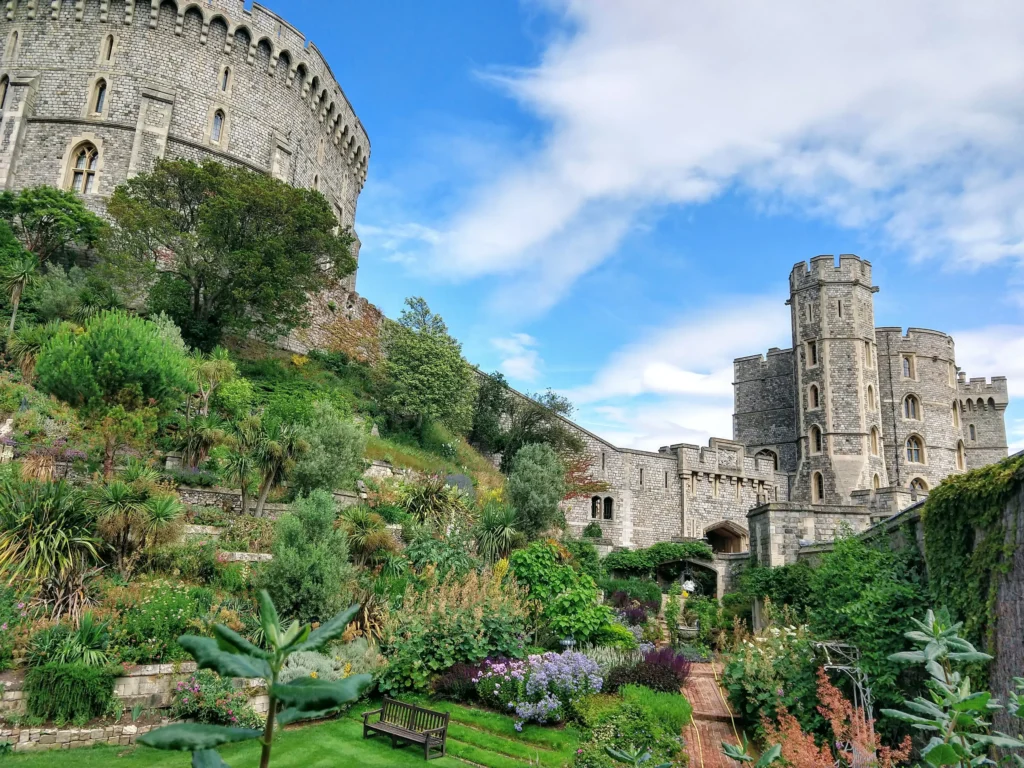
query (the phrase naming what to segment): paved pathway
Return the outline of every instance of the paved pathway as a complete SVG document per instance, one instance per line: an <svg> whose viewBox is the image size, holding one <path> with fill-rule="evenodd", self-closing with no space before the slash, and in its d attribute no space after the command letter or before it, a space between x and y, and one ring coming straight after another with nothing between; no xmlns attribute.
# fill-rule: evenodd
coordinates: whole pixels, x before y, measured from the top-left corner
<svg viewBox="0 0 1024 768"><path fill-rule="evenodd" d="M720 690L716 677L721 675L721 664L697 663L692 666L691 673L682 690L693 706L693 722L684 729L683 735L686 740L690 758L690 768L740 768L738 763L726 757L721 751L721 742L736 743L729 710L724 700L725 692Z"/></svg>

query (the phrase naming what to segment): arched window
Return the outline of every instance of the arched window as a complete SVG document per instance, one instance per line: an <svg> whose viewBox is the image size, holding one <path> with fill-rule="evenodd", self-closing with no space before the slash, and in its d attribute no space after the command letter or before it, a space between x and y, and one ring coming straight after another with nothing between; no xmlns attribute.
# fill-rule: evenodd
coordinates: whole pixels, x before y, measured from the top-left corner
<svg viewBox="0 0 1024 768"><path fill-rule="evenodd" d="M867 402L869 409L875 409L875 393L872 385L868 385L867 390Z"/></svg>
<svg viewBox="0 0 1024 768"><path fill-rule="evenodd" d="M812 384L809 389L809 408L814 409L819 408L819 394L818 387Z"/></svg>
<svg viewBox="0 0 1024 768"><path fill-rule="evenodd" d="M929 489L927 484L922 478L914 478L911 482L909 486L911 490L919 494L927 494Z"/></svg>
<svg viewBox="0 0 1024 768"><path fill-rule="evenodd" d="M914 372L913 359L909 356L902 356L902 373L904 378L913 378Z"/></svg>
<svg viewBox="0 0 1024 768"><path fill-rule="evenodd" d="M973 412L974 408L973 402L969 398L966 402L967 409L969 412Z"/></svg>
<svg viewBox="0 0 1024 768"><path fill-rule="evenodd" d="M230 66L225 66L221 75L220 84L220 90L223 92L227 92L230 86L232 71Z"/></svg>
<svg viewBox="0 0 1024 768"><path fill-rule="evenodd" d="M878 456L880 451L879 452L880 445L878 429L872 426L870 433L870 450L872 455Z"/></svg>
<svg viewBox="0 0 1024 768"><path fill-rule="evenodd" d="M876 473L873 477L873 482L872 480L873 488L876 490L880 489L881 485L880 476Z"/></svg>
<svg viewBox="0 0 1024 768"><path fill-rule="evenodd" d="M965 446L963 441L959 441L957 445L956 459L957 467L958 469L962 470L966 469L966 459Z"/></svg>
<svg viewBox="0 0 1024 768"><path fill-rule="evenodd" d="M603 519L608 521L613 520L614 512L614 503L612 497L606 497L604 500Z"/></svg>
<svg viewBox="0 0 1024 768"><path fill-rule="evenodd" d="M959 429L960 425L960 409L958 403L954 402L952 406L952 421L953 427Z"/></svg>
<svg viewBox="0 0 1024 768"><path fill-rule="evenodd" d="M8 95L9 85L9 78L5 76L0 80L0 110L4 109L6 105L6 100Z"/></svg>
<svg viewBox="0 0 1024 768"><path fill-rule="evenodd" d="M81 194L92 194L95 190L95 183L99 154L97 148L87 141L79 146L72 152L68 186L74 191Z"/></svg>
<svg viewBox="0 0 1024 768"><path fill-rule="evenodd" d="M595 520L600 518L602 509L602 499L597 496L593 496L591 502L591 519Z"/></svg>
<svg viewBox="0 0 1024 768"><path fill-rule="evenodd" d="M915 436L910 436L906 442L906 451L907 461L911 463L922 463L923 457L923 448L921 440Z"/></svg>
<svg viewBox="0 0 1024 768"><path fill-rule="evenodd" d="M92 104L92 113L96 115L103 115L107 94L107 82L103 79L99 79L95 85Z"/></svg>
<svg viewBox="0 0 1024 768"><path fill-rule="evenodd" d="M104 39L101 55L103 63L108 63L112 61L114 46L114 35L107 35Z"/></svg>
<svg viewBox="0 0 1024 768"><path fill-rule="evenodd" d="M812 477L813 502L821 503L824 499L824 482L822 473L818 472L815 472Z"/></svg>
<svg viewBox="0 0 1024 768"><path fill-rule="evenodd" d="M971 442L976 440L976 432L975 425L971 424L969 427L969 434Z"/></svg>
<svg viewBox="0 0 1024 768"><path fill-rule="evenodd" d="M908 395L904 401L904 408L903 406L904 417L908 419L919 420L920 418L920 405L919 401L915 395Z"/></svg>
<svg viewBox="0 0 1024 768"><path fill-rule="evenodd" d="M214 143L220 143L223 133L225 118L225 113L221 110L217 110L214 115L213 123L211 133L211 141Z"/></svg>
<svg viewBox="0 0 1024 768"><path fill-rule="evenodd" d="M767 449L763 449L756 454L756 457L767 458L771 460L772 462L773 469L777 471L778 469L778 457L776 453L772 451Z"/></svg>
<svg viewBox="0 0 1024 768"><path fill-rule="evenodd" d="M812 341L808 343L808 366L816 366L818 363L818 351L816 342Z"/></svg>
<svg viewBox="0 0 1024 768"><path fill-rule="evenodd" d="M821 429L816 425L811 427L810 436L811 452L815 454L820 454L823 450L823 438Z"/></svg>

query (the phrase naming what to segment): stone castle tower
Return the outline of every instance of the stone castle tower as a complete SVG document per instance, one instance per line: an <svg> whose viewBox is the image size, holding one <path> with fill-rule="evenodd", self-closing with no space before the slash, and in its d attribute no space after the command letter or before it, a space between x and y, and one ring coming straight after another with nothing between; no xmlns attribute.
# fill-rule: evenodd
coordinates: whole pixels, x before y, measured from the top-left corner
<svg viewBox="0 0 1024 768"><path fill-rule="evenodd" d="M872 294L879 289L872 286L870 264L854 256L842 255L837 268L831 255L812 259L808 268L801 262L790 274L790 304L793 336L795 397L797 412L797 463L792 496L822 503L828 500L848 501L853 490L888 486L886 465L881 453L881 417Z"/></svg>

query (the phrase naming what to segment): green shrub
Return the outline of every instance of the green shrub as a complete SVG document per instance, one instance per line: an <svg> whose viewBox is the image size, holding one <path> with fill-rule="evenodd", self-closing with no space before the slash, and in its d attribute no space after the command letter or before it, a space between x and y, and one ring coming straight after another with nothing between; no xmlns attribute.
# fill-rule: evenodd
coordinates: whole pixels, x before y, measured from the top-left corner
<svg viewBox="0 0 1024 768"><path fill-rule="evenodd" d="M207 488L221 485L223 480L214 472L206 470L193 470L186 467L180 468L165 469L162 474L176 485L198 488Z"/></svg>
<svg viewBox="0 0 1024 768"><path fill-rule="evenodd" d="M445 579L451 575L461 577L481 566L481 561L471 554L469 534L457 529L444 538L435 538L429 529L419 528L414 533L405 553L414 568L421 571L429 565L433 565L434 571L439 579Z"/></svg>
<svg viewBox="0 0 1024 768"><path fill-rule="evenodd" d="M681 733L683 727L690 721L692 714L692 706L685 696L679 693L666 693L653 690L644 686L626 685L621 688L619 692L626 702L635 703L654 716L669 733Z"/></svg>
<svg viewBox="0 0 1024 768"><path fill-rule="evenodd" d="M529 444L519 449L513 460L513 467L506 484L506 498L518 513L519 521L518 528L529 538L534 538L553 527L564 525L564 516L559 507L565 494L564 468L557 454L551 446L546 444Z"/></svg>
<svg viewBox="0 0 1024 768"><path fill-rule="evenodd" d="M605 557L602 563L605 571L610 574L618 574L653 577L660 567L669 563L675 563L689 559L701 559L711 561L713 553L709 545L702 541L688 541L686 542L660 542L645 549L627 550L611 553Z"/></svg>
<svg viewBox="0 0 1024 768"><path fill-rule="evenodd" d="M79 663L69 664L50 663L30 669L25 675L26 707L28 715L48 721L82 723L105 714L112 701L115 679L120 671L117 667L103 666L90 666Z"/></svg>
<svg viewBox="0 0 1024 768"><path fill-rule="evenodd" d="M575 768L614 768L615 763L608 758L604 750L607 745L620 750L625 749L631 750L639 746L645 747L652 755L652 764L678 760L683 744L680 732L668 730L654 713L635 701L624 701L618 708L603 715L596 726L591 728L590 738L578 751L574 764Z"/></svg>
<svg viewBox="0 0 1024 768"><path fill-rule="evenodd" d="M599 539L603 538L603 530L598 522L592 520L583 530L581 534L583 538Z"/></svg>
<svg viewBox="0 0 1024 768"><path fill-rule="evenodd" d="M627 650L638 648L638 642L632 631L624 625L617 622L611 622L599 631L593 636L592 640L596 645L622 649Z"/></svg>
<svg viewBox="0 0 1024 768"><path fill-rule="evenodd" d="M540 620L556 638L573 637L579 642L586 643L606 629L611 622L612 612L607 606L597 605L597 590L593 579L575 569L565 561L559 549L552 542L534 542L529 546L513 553L509 559L510 567L518 583L528 587L531 599L540 604Z"/></svg>
<svg viewBox="0 0 1024 768"><path fill-rule="evenodd" d="M148 569L152 572L176 577L186 581L212 585L218 577L217 545L213 540L205 543L191 542L159 548L149 554Z"/></svg>
<svg viewBox="0 0 1024 768"><path fill-rule="evenodd" d="M642 661L633 665L616 667L610 670L604 684L604 689L610 692L615 692L628 685L644 686L652 690L670 693L678 693L680 686L678 676L668 667Z"/></svg>
<svg viewBox="0 0 1024 768"><path fill-rule="evenodd" d="M17 591L14 587L0 584L0 670L9 668L13 663L16 632L20 626L30 620L27 598Z"/></svg>
<svg viewBox="0 0 1024 768"><path fill-rule="evenodd" d="M299 429L299 436L310 444L309 450L300 457L291 473L291 483L299 494L307 494L317 489L331 490L355 487L356 481L361 477L364 466L363 456L366 444L366 434L358 425L347 419L328 401L314 402L310 422Z"/></svg>
<svg viewBox="0 0 1024 768"><path fill-rule="evenodd" d="M243 728L262 728L265 721L251 706L245 692L235 688L230 678L223 678L209 670L202 670L176 684L171 710L172 717L193 722Z"/></svg>
<svg viewBox="0 0 1024 768"><path fill-rule="evenodd" d="M703 596L694 596L686 599L683 609L684 618L687 624L692 626L695 621L699 621L699 632L697 636L692 642L696 645L710 648L716 645L718 635L729 627L723 616L721 608L716 598Z"/></svg>
<svg viewBox="0 0 1024 768"><path fill-rule="evenodd" d="M660 603L662 591L658 584L654 580L637 578L625 579L606 578L599 581L599 585L607 597L619 592L624 592L631 598L641 603Z"/></svg>
<svg viewBox="0 0 1024 768"><path fill-rule="evenodd" d="M569 539L563 541L563 545L572 556L572 564L581 572L589 576L596 582L603 575L600 563L600 557L596 547L590 541Z"/></svg>
<svg viewBox="0 0 1024 768"><path fill-rule="evenodd" d="M120 613L120 620L112 627L111 654L123 662L134 664L171 662L185 659L189 654L176 642L179 636L201 624L213 602L213 591L202 587L192 587L173 582L157 580L148 582L137 582L110 590L106 603Z"/></svg>
<svg viewBox="0 0 1024 768"><path fill-rule="evenodd" d="M102 666L108 664L110 660L107 650L110 639L109 626L108 622L96 619L92 611L85 611L80 618L78 628L61 623L41 629L31 637L26 654L26 661L29 667L41 666L47 663L57 663L64 664L81 663L90 666Z"/></svg>
<svg viewBox="0 0 1024 768"><path fill-rule="evenodd" d="M335 528L337 509L332 495L322 489L295 501L291 513L282 516L277 523L273 552L274 558L262 568L255 582L269 592L282 615L304 622L323 621L353 602L350 585L355 572L349 561L349 550L344 532Z"/></svg>

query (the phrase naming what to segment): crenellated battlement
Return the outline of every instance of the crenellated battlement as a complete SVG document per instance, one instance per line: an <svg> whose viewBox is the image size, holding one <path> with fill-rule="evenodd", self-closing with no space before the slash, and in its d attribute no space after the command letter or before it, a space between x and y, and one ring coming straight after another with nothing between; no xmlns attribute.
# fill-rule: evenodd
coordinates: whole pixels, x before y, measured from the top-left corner
<svg viewBox="0 0 1024 768"><path fill-rule="evenodd" d="M871 287L872 274L870 262L851 254L841 254L837 266L833 255L821 255L813 258L809 262L797 262L791 271L790 280L791 291L797 291L826 282L859 283Z"/></svg>
<svg viewBox="0 0 1024 768"><path fill-rule="evenodd" d="M758 354L734 359L734 383L753 380L761 380L777 376L791 375L793 350L791 348L783 349L773 347L768 350L767 355Z"/></svg>
<svg viewBox="0 0 1024 768"><path fill-rule="evenodd" d="M162 15L173 13L173 28L175 37L183 37L187 28L199 28L197 46L222 46L224 54L231 54L241 47L247 65L255 66L262 49L269 58L268 75L275 78L281 70L287 88L295 89L297 98L305 102L327 138L341 156L361 189L366 180L370 150L370 139L325 58L312 41L278 14L255 2L248 10L243 0L71 0L6 0L2 18L5 22L44 21L98 22L110 25L112 33L142 22L152 31L158 28ZM194 27L186 23L189 16L195 16ZM281 126L287 133L289 126Z"/></svg>
<svg viewBox="0 0 1024 768"><path fill-rule="evenodd" d="M1009 403L1007 380L1004 376L994 376L989 379L978 377L967 379L966 373L961 372L958 376L957 387L958 395L963 399L978 399L980 405L992 405L1005 407Z"/></svg>

